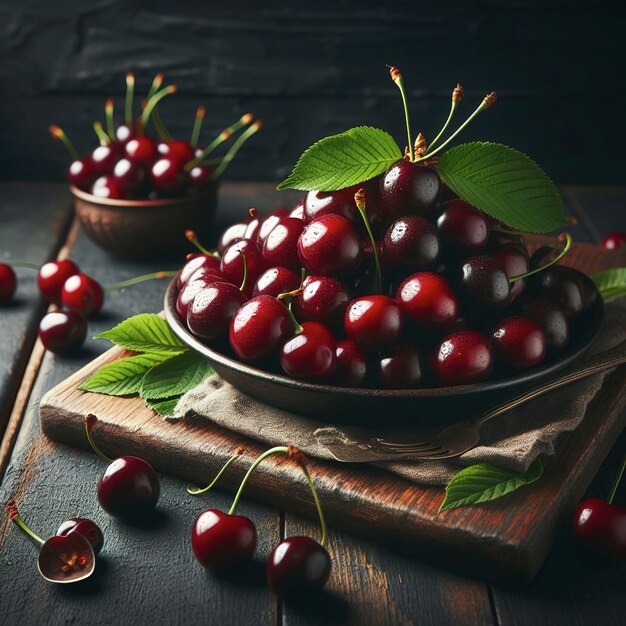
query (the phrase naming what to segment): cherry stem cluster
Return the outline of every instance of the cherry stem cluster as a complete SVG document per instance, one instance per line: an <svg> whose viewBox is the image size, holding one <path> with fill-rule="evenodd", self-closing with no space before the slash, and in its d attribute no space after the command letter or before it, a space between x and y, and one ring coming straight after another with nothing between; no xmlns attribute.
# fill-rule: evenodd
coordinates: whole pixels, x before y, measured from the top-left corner
<svg viewBox="0 0 626 626"><path fill-rule="evenodd" d="M543 265L528 272L510 277L509 282L513 283L519 280L529 277L546 269L556 263L567 254L572 244L572 236L568 233L565 232L560 234L558 238L559 242L565 242L561 251L552 259Z"/></svg>

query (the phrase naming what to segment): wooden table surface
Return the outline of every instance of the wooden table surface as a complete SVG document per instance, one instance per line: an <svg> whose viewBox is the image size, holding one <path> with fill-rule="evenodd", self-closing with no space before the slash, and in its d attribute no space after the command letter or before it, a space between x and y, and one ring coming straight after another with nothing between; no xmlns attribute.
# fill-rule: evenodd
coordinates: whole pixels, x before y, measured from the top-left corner
<svg viewBox="0 0 626 626"><path fill-rule="evenodd" d="M0 503L13 496L36 533L51 536L62 520L74 516L92 517L104 530L106 543L93 580L71 587L48 585L36 572L37 547L0 513L0 622L4 624L174 624L178 623L241 624L531 624L535 625L622 624L626 610L626 564L604 564L582 556L574 550L564 524L554 548L536 579L524 588L509 588L465 578L404 555L401 544L393 551L342 533L330 531L329 550L333 559L333 574L324 593L290 602L279 602L265 586L263 560L282 536L317 532L316 525L288 513L248 500L242 501L241 512L254 520L259 528L258 559L246 568L218 579L204 572L193 559L189 544L190 528L198 512L208 504L226 511L232 498L219 490L200 500L186 495L184 482L164 475L157 516L144 526L129 526L106 516L98 506L94 491L104 465L94 454L50 441L39 432L38 403L43 394L108 347L106 342L89 340L78 356L61 358L45 352L35 339L37 323L46 305L37 297L34 273L20 269L17 301L0 312ZM0 182L0 259L40 261L68 253L86 271L105 284L164 267L123 262L109 258L72 225L69 195L64 184ZM580 221L571 231L577 241L598 242L605 233L625 227L626 188L564 187L567 211ZM109 294L104 310L90 324L90 337L135 313L160 311L165 284L153 282ZM226 184L222 191L218 223L224 223L255 205L261 212L278 207L285 199L268 185ZM624 433L587 491L589 495L605 497L626 448ZM615 502L626 503L626 485L622 485Z"/></svg>

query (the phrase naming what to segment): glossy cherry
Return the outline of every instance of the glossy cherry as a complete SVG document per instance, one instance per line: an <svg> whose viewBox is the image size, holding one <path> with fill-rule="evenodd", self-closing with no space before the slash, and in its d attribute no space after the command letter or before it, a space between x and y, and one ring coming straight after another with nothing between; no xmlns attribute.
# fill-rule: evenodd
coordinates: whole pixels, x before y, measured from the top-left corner
<svg viewBox="0 0 626 626"><path fill-rule="evenodd" d="M157 156L157 144L151 137L144 135L129 140L124 147L125 154L130 160L142 163L147 166L151 166Z"/></svg>
<svg viewBox="0 0 626 626"><path fill-rule="evenodd" d="M437 220L437 224L443 245L449 250L457 254L466 255L480 253L486 246L489 234L488 224L484 216L465 201L459 199L446 202L443 211Z"/></svg>
<svg viewBox="0 0 626 626"><path fill-rule="evenodd" d="M301 235L298 242L298 253L301 264L311 273L332 276L345 275L354 271L358 266L362 257L362 243L354 226L347 218L334 214L327 214L316 218L307 225Z"/></svg>
<svg viewBox="0 0 626 626"><path fill-rule="evenodd" d="M339 386L352 387L361 387L365 386L367 375L367 363L365 354L353 340L342 340L336 343L336 368L333 382Z"/></svg>
<svg viewBox="0 0 626 626"><path fill-rule="evenodd" d="M345 188L337 191L327 192L311 191L307 193L303 205L303 210L304 220L308 223L321 216L331 214L340 215L353 222L360 222L361 218L356 208L354 197L356 192L360 188L365 186L368 200L366 205L368 218L372 224L377 218L375 208L377 205L377 199L370 202L370 195L373 194L366 182L358 185Z"/></svg>
<svg viewBox="0 0 626 626"><path fill-rule="evenodd" d="M58 354L66 354L78 349L82 346L85 340L87 331L87 323L84 317L76 311L64 309L47 313L41 320L39 326L38 335L45 348L51 352Z"/></svg>
<svg viewBox="0 0 626 626"><path fill-rule="evenodd" d="M75 274L66 280L61 291L61 298L62 304L66 307L77 311L88 317L96 313L101 309L104 299L104 292L101 286L96 280L85 274Z"/></svg>
<svg viewBox="0 0 626 626"><path fill-rule="evenodd" d="M138 161L131 160L126 158L121 158L115 165L113 171L113 177L117 180L127 193L131 193L137 190L146 181L146 170L143 164Z"/></svg>
<svg viewBox="0 0 626 626"><path fill-rule="evenodd" d="M406 316L418 325L443 329L451 328L455 325L459 312L459 304L456 296L446 280L441 275L428 272L418 272L406 278L400 285L396 293L396 299Z"/></svg>
<svg viewBox="0 0 626 626"><path fill-rule="evenodd" d="M247 278L244 290L246 294L250 295L257 280L262 273L267 269L268 265L256 243L249 239L242 239L230 245L225 251L220 262L220 270L227 280L238 286L242 283L244 275L244 255L245 257L245 265L247 273Z"/></svg>
<svg viewBox="0 0 626 626"><path fill-rule="evenodd" d="M61 297L63 286L70 277L80 273L79 267L70 259L56 260L45 263L38 271L37 280L39 290L44 298L58 305L61 305Z"/></svg>
<svg viewBox="0 0 626 626"><path fill-rule="evenodd" d="M220 236L216 248L221 257L227 247L241 239L245 238L245 235L248 224L252 218L241 222L236 222L225 229Z"/></svg>
<svg viewBox="0 0 626 626"><path fill-rule="evenodd" d="M517 369L533 367L539 365L544 359L546 352L546 339L540 326L530 319L520 316L511 316L503 319L498 322L491 334L496 360L505 365Z"/></svg>
<svg viewBox="0 0 626 626"><path fill-rule="evenodd" d="M385 266L391 266L407 267L415 270L428 268L435 264L439 255L439 239L436 227L429 221L422 217L411 215L398 218L390 225L385 235L383 246L383 255Z"/></svg>
<svg viewBox="0 0 626 626"><path fill-rule="evenodd" d="M323 589L330 575L332 566L330 557L326 549L313 539L305 536L293 536L285 539L276 546L268 558L266 573L269 587L279 596L290 596L295 593L317 589Z"/></svg>
<svg viewBox="0 0 626 626"><path fill-rule="evenodd" d="M262 253L265 260L268 265L281 266L296 269L300 268L300 262L298 256L298 240L304 228L304 222L299 219L291 217L285 217L279 221L269 234L265 240L262 249Z"/></svg>
<svg viewBox="0 0 626 626"><path fill-rule="evenodd" d="M414 346L408 345L399 345L385 351L378 361L378 373L379 379L384 387L395 389L415 388L421 383L423 372L423 368L420 355L418 351Z"/></svg>
<svg viewBox="0 0 626 626"><path fill-rule="evenodd" d="M253 298L244 304L236 313L231 322L229 334L231 347L240 358L250 361L256 360L276 351L294 332L292 321L286 306L281 300L267 295L262 295Z"/></svg>
<svg viewBox="0 0 626 626"><path fill-rule="evenodd" d="M73 161L70 165L67 172L67 178L69 183L85 191L89 190L99 175L90 155Z"/></svg>
<svg viewBox="0 0 626 626"><path fill-rule="evenodd" d="M190 184L194 187L202 187L208 185L212 180L213 169L208 165L198 165L189 170L189 180Z"/></svg>
<svg viewBox="0 0 626 626"><path fill-rule="evenodd" d="M346 308L350 298L345 286L339 281L331 277L310 275L306 277L302 285L302 293L294 298L292 306L297 319L301 321L308 321L317 322L332 327L342 324Z"/></svg>
<svg viewBox="0 0 626 626"><path fill-rule="evenodd" d="M562 309L556 304L545 299L537 298L524 303L522 310L523 315L537 323L543 332L545 338L547 355L553 355L565 349L569 343L570 331L570 325L567 317Z"/></svg>
<svg viewBox="0 0 626 626"><path fill-rule="evenodd" d="M626 245L626 231L618 231L609 234L602 239L602 245L605 249L610 250L616 249Z"/></svg>
<svg viewBox="0 0 626 626"><path fill-rule="evenodd" d="M296 334L285 342L280 351L280 362L285 372L294 378L313 380L323 380L329 378L334 373L336 365L336 339L327 327L316 322L303 322L296 331Z"/></svg>
<svg viewBox="0 0 626 626"><path fill-rule="evenodd" d="M17 288L17 278L15 272L11 266L0 262L0 305L10 301Z"/></svg>
<svg viewBox="0 0 626 626"><path fill-rule="evenodd" d="M301 281L300 276L290 269L283 267L272 267L259 276L255 284L251 296L268 295L276 297L281 294L297 290Z"/></svg>
<svg viewBox="0 0 626 626"><path fill-rule="evenodd" d="M198 293L210 285L215 282L225 282L224 277L218 273L211 273L209 269L200 268L192 276L182 287L178 294L175 307L179 318L183 323L187 323L187 317L189 308L195 297Z"/></svg>
<svg viewBox="0 0 626 626"><path fill-rule="evenodd" d="M257 219L256 234L252 235L249 231L246 233L249 237L254 239L256 236L256 242L260 249L262 249L266 239L279 222L283 219L289 216L289 210L285 209L277 209L261 219Z"/></svg>
<svg viewBox="0 0 626 626"><path fill-rule="evenodd" d="M571 318L576 317L588 309L598 296L597 289L591 279L581 272L573 268L561 265L554 265L531 277L529 285L534 293L555 303Z"/></svg>
<svg viewBox="0 0 626 626"><path fill-rule="evenodd" d="M103 176L111 174L116 163L122 152L122 148L120 144L116 142L110 143L112 144L99 146L91 153L91 160L95 171L98 175Z"/></svg>
<svg viewBox="0 0 626 626"><path fill-rule="evenodd" d="M492 255L505 271L509 279L515 276L526 274L530 269L528 253L523 245L510 243L496 247L492 252ZM520 279L510 284L510 302L515 302L524 291L526 286L526 279Z"/></svg>
<svg viewBox="0 0 626 626"><path fill-rule="evenodd" d="M509 278L502 265L492 256L481 255L468 258L462 267L461 282L465 293L473 303L495 308L501 308L510 302L510 283Z"/></svg>
<svg viewBox="0 0 626 626"><path fill-rule="evenodd" d="M493 366L493 359L492 350L488 339L479 333L471 330L460 330L449 335L440 343L435 352L432 364L433 373L442 385L456 385L474 383L487 379L491 374Z"/></svg>
<svg viewBox="0 0 626 626"><path fill-rule="evenodd" d="M301 202L296 205L289 211L288 216L299 219L305 222L304 207L304 203Z"/></svg>
<svg viewBox="0 0 626 626"><path fill-rule="evenodd" d="M193 160L194 158L194 149L188 141L180 140L170 140L161 142L157 146L158 153L163 156L180 162L183 164Z"/></svg>
<svg viewBox="0 0 626 626"><path fill-rule="evenodd" d="M217 275L221 274L220 268L221 262L219 258L209 254L200 254L194 255L185 263L177 278L177 285L180 289L198 270L202 269L209 273Z"/></svg>
<svg viewBox="0 0 626 626"><path fill-rule="evenodd" d="M238 310L247 300L245 294L235 285L222 281L208 281L208 283L200 288L187 308L187 326L193 334L203 339L214 339L227 330L230 322ZM184 289L190 289L189 282Z"/></svg>
<svg viewBox="0 0 626 626"><path fill-rule="evenodd" d="M356 298L348 304L344 318L344 327L347 337L366 349L378 349L383 348L398 340L403 328L403 313L397 301L388 296L380 295L373 295Z"/></svg>
<svg viewBox="0 0 626 626"><path fill-rule="evenodd" d="M155 189L160 192L166 194L171 194L178 193L185 185L187 181L187 177L182 163L177 159L167 157L163 157L156 161L152 166L150 172L150 179Z"/></svg>
<svg viewBox="0 0 626 626"><path fill-rule="evenodd" d="M104 543L104 537L100 528L91 520L84 518L70 518L61 524L56 534L60 536L66 536L72 533L79 533L87 539L91 545L96 556L101 550Z"/></svg>
<svg viewBox="0 0 626 626"><path fill-rule="evenodd" d="M126 189L122 183L112 175L106 175L98 178L93 184L90 190L91 194L99 198L116 199L126 199L127 192Z"/></svg>
<svg viewBox="0 0 626 626"><path fill-rule="evenodd" d="M578 545L594 554L610 560L619 560L626 559L626 507L621 507L597 498L587 498L579 503L574 512L571 523L571 530L573 537Z"/></svg>
<svg viewBox="0 0 626 626"><path fill-rule="evenodd" d="M257 544L257 531L252 521L244 516L224 513L215 509L206 509L198 516L193 526L191 539L192 549L196 558L202 566L215 572L222 572L252 558Z"/></svg>

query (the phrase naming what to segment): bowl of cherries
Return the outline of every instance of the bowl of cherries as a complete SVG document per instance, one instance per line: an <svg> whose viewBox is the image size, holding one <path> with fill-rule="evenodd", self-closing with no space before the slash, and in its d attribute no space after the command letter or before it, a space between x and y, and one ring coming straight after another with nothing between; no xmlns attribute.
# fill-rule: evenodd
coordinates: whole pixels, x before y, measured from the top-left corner
<svg viewBox="0 0 626 626"><path fill-rule="evenodd" d="M596 338L603 320L603 303L592 280L584 273L560 263L571 247L571 236L564 231L537 250L529 247L517 223L537 224L536 232L545 232L567 222L558 204L553 223L544 222L552 206L546 203L535 216L533 202L544 185L549 202L559 202L558 192L536 164L537 178L530 181L530 158L499 144L462 144L484 152L462 164L465 172L475 164L488 175L480 194L473 194L478 178L470 170L474 186L460 184L452 156L436 158L420 133L412 151L403 157L390 148L389 162L373 175L370 167L355 184L336 183L342 161L330 157L350 154L356 140L359 155L366 155L371 144L358 138L360 133L375 141L376 158L380 161L386 137L361 128L333 137L334 145L315 144L302 156L289 181L308 191L299 205L260 216L255 211L220 234L215 250L192 255L166 290L165 313L170 326L185 343L208 358L220 376L250 396L287 411L335 421L387 423L395 419L418 426L436 425L485 410L540 382L581 356ZM487 193L496 177L487 171L491 152L510 149L503 186L524 169L525 183L512 189L510 206L500 212ZM520 200L525 213L521 219L506 212ZM308 178L301 174L310 156L316 157ZM492 105L496 94L489 94L481 108ZM459 100L459 87L454 90L452 112ZM321 168L332 161L326 181ZM501 185L495 198L504 198ZM329 152L317 159L321 147ZM351 173L355 168L355 157L349 164Z"/></svg>
<svg viewBox="0 0 626 626"><path fill-rule="evenodd" d="M94 129L99 145L91 152L81 156L65 132L57 125L50 126L50 134L65 145L72 159L67 171L67 177L74 200L75 211L83 229L92 240L112 254L125 258L146 258L181 249L180 233L190 228L202 233L207 231L216 209L218 186L221 175L246 140L261 128L261 122L248 113L222 131L203 148L199 145L205 112L204 106L198 107L190 139L173 139L159 115L158 105L164 97L176 92L176 85L163 86L163 77L160 73L155 77L146 97L141 103L141 112L137 114L134 101L135 75L129 72L126 76L126 91L123 121L116 121L113 98L105 102L105 124L95 121ZM228 150L217 157L214 152L238 132L241 131ZM155 132L150 134L150 126Z"/></svg>

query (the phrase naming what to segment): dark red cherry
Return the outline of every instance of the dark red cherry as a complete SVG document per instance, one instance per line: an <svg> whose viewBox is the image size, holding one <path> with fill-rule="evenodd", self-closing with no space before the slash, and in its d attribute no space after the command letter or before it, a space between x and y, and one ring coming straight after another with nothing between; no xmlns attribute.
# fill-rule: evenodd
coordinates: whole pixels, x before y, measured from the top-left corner
<svg viewBox="0 0 626 626"><path fill-rule="evenodd" d="M468 258L462 267L461 283L467 296L475 303L500 309L510 302L510 285L509 278L503 267L494 257L482 255Z"/></svg>
<svg viewBox="0 0 626 626"><path fill-rule="evenodd" d="M98 198L119 199L126 199L127 192L125 188L118 179L111 175L105 175L107 176L102 176L95 181L91 188L90 193Z"/></svg>
<svg viewBox="0 0 626 626"><path fill-rule="evenodd" d="M397 162L381 177L379 195L380 209L385 219L390 220L409 214L421 214L428 211L435 206L439 193L441 185L440 179L435 169L430 167L412 163L403 159Z"/></svg>
<svg viewBox="0 0 626 626"><path fill-rule="evenodd" d="M97 493L99 503L106 512L114 517L131 518L147 513L156 507L160 493L160 485L159 480L153 468L146 460L133 456L122 456L115 459L106 469L98 484Z"/></svg>
<svg viewBox="0 0 626 626"><path fill-rule="evenodd" d="M399 345L385 351L378 361L378 375L381 382L384 387L394 389L400 389L415 388L421 383L422 377L422 367L420 355L418 351L414 346L408 345Z"/></svg>
<svg viewBox="0 0 626 626"><path fill-rule="evenodd" d="M298 240L304 228L304 222L296 218L286 217L279 221L266 238L262 250L263 256L268 265L283 266L293 268L299 268L300 264L298 256Z"/></svg>
<svg viewBox="0 0 626 626"><path fill-rule="evenodd" d="M336 365L336 342L334 336L327 327L316 322L303 322L301 325L302 331L289 339L283 344L280 353L280 361L285 372L291 376L301 379L318 380L328 379L334 373Z"/></svg>
<svg viewBox="0 0 626 626"><path fill-rule="evenodd" d="M480 253L486 246L489 234L488 224L484 216L464 200L457 199L447 202L442 213L437 220L437 224L442 242L445 247L457 254L467 255Z"/></svg>
<svg viewBox="0 0 626 626"><path fill-rule="evenodd" d="M100 528L91 520L84 518L70 518L61 524L56 534L62 536L66 536L72 533L78 533L85 537L92 546L94 554L98 554L102 549L104 542L104 537Z"/></svg>
<svg viewBox="0 0 626 626"><path fill-rule="evenodd" d="M176 310L179 318L183 323L187 323L187 317L189 309L196 295L201 291L210 285L215 282L225 282L224 277L218 273L211 273L209 269L199 268L192 276L182 287L178 294L176 302Z"/></svg>
<svg viewBox="0 0 626 626"><path fill-rule="evenodd" d="M187 318L187 326L194 335L204 339L213 339L226 331L231 320L239 309L247 300L246 296L240 291L238 287L230 283L217 281L210 283L199 290L188 307ZM186 288L191 287L188 282Z"/></svg>
<svg viewBox="0 0 626 626"><path fill-rule="evenodd" d="M304 202L299 203L290 210L288 217L299 219L305 221L304 210Z"/></svg>
<svg viewBox="0 0 626 626"><path fill-rule="evenodd" d="M571 523L571 531L574 539L578 545L596 555L611 560L620 560L626 558L626 508L614 505L598 498L587 498L579 503L574 512Z"/></svg>
<svg viewBox="0 0 626 626"><path fill-rule="evenodd" d="M560 307L554 303L547 300L539 298L528 301L522 307L522 311L524 315L538 324L542 330L545 338L547 355L552 355L565 349L569 342L570 331L568 318Z"/></svg>
<svg viewBox="0 0 626 626"><path fill-rule="evenodd" d="M215 572L222 572L252 558L257 545L257 532L253 523L249 518L239 515L230 515L215 509L205 509L198 517L193 525L191 541L193 553L202 566Z"/></svg>
<svg viewBox="0 0 626 626"><path fill-rule="evenodd" d="M403 328L403 315L399 303L388 296L380 295L371 295L354 299L347 306L344 319L344 326L347 337L363 347L369 349L378 349L383 348L398 340Z"/></svg>
<svg viewBox="0 0 626 626"><path fill-rule="evenodd" d="M343 323L343 319L348 302L350 298L343 284L332 277L311 275L306 277L304 281L302 294L294 298L292 306L297 319L301 321L314 321L331 327Z"/></svg>
<svg viewBox="0 0 626 626"><path fill-rule="evenodd" d="M242 255L245 255L245 260L247 275L246 284L244 288L244 292L249 295L252 293L256 281L263 272L267 269L268 265L261 253L257 245L251 239L243 239L232 244L225 250L220 263L220 270L227 280L238 286L242 283L244 275L244 261Z"/></svg>
<svg viewBox="0 0 626 626"><path fill-rule="evenodd" d="M353 387L361 387L365 386L367 371L367 363L365 355L355 342L351 340L342 340L336 343L336 367L334 379L334 383L340 386Z"/></svg>
<svg viewBox="0 0 626 626"><path fill-rule="evenodd" d="M61 298L62 304L66 307L77 311L88 317L96 313L101 309L104 299L104 292L99 283L92 278L85 274L75 274L66 280L61 291Z"/></svg>
<svg viewBox="0 0 626 626"><path fill-rule="evenodd" d="M264 272L257 280L252 291L252 296L264 295L268 295L276 297L281 294L297 290L300 284L300 278L293 270L283 267L272 267Z"/></svg>
<svg viewBox="0 0 626 626"><path fill-rule="evenodd" d="M229 335L231 347L240 358L250 361L256 360L276 351L294 332L293 325L286 306L282 301L271 296L262 295L253 298L244 304L237 312L231 322Z"/></svg>
<svg viewBox="0 0 626 626"><path fill-rule="evenodd" d="M49 301L59 305L61 304L61 294L63 286L68 278L80 273L79 267L74 262L69 259L63 260L56 260L46 263L39 269L37 277L38 288L43 296Z"/></svg>
<svg viewBox="0 0 626 626"><path fill-rule="evenodd" d="M115 165L113 171L113 176L120 184L124 189L131 192L139 188L146 181L146 171L142 163L128 159L122 157Z"/></svg>
<svg viewBox="0 0 626 626"><path fill-rule="evenodd" d="M69 183L83 190L89 190L99 175L97 170L93 163L91 156L87 156L80 159L73 161L68 168L67 177Z"/></svg>
<svg viewBox="0 0 626 626"><path fill-rule="evenodd" d="M413 269L424 269L433 265L437 260L439 253L439 240L436 227L425 218L413 215L408 215L397 219L390 225L385 235L383 246L383 257L386 266L409 267Z"/></svg>
<svg viewBox="0 0 626 626"><path fill-rule="evenodd" d="M193 148L189 142L182 140L171 140L160 142L157 147L158 153L164 157L177 161L184 164L194 159L194 152Z"/></svg>
<svg viewBox="0 0 626 626"><path fill-rule="evenodd" d="M618 231L608 234L602 241L602 245L605 249L610 250L616 249L626 245L626 232L622 231Z"/></svg>
<svg viewBox="0 0 626 626"><path fill-rule="evenodd" d="M17 278L13 268L9 265L0 262L0 305L10 301L17 287Z"/></svg>
<svg viewBox="0 0 626 626"><path fill-rule="evenodd" d="M115 142L108 145L102 145L95 148L91 155L91 159L94 170L99 176L104 176L112 173L114 167L122 152L122 146Z"/></svg>
<svg viewBox="0 0 626 626"><path fill-rule="evenodd" d="M490 375L493 367L493 357L489 340L479 333L471 330L461 330L448 335L440 344L436 350L432 365L433 372L438 380L442 385L456 385L474 383L487 379Z"/></svg>
<svg viewBox="0 0 626 626"><path fill-rule="evenodd" d="M136 137L136 129L134 124L130 127L124 124L117 125L115 132L115 136L117 141L120 145L124 145L131 140Z"/></svg>
<svg viewBox="0 0 626 626"><path fill-rule="evenodd" d="M308 192L305 198L303 212L305 221L308 223L317 218L323 215L340 215L352 222L361 222L362 219L357 209L354 197L356 192L365 185L361 184L360 185L348 187L337 191L327 192L312 191ZM366 189L366 210L370 223L376 221L376 216L374 210L374 201L370 205Z"/></svg>
<svg viewBox="0 0 626 626"><path fill-rule="evenodd" d="M515 276L524 274L528 272L530 268L528 253L523 245L510 243L496 247L492 252L493 256L502 267L506 273L509 279ZM524 292L526 284L526 279L519 279L510 284L510 302L514 301Z"/></svg>
<svg viewBox="0 0 626 626"><path fill-rule="evenodd" d="M362 243L352 223L343 216L332 214L327 214L315 219L306 226L298 242L298 253L300 262L310 273L331 276L349 274L358 267L362 257Z"/></svg>
<svg viewBox="0 0 626 626"><path fill-rule="evenodd" d="M499 321L493 330L491 336L496 358L499 362L513 368L519 369L533 367L539 365L544 359L546 351L546 342L544 334L540 326L528 318L520 316L506 317Z"/></svg>
<svg viewBox="0 0 626 626"><path fill-rule="evenodd" d="M48 313L41 319L39 327L38 335L45 348L51 352L58 354L62 354L69 353L81 347L86 337L87 329L87 323L84 317L80 313L70 310L61 310Z"/></svg>
<svg viewBox="0 0 626 626"><path fill-rule="evenodd" d="M163 157L156 161L152 166L150 172L150 178L153 185L157 191L167 194L179 192L185 185L187 181L187 177L182 162L177 159L168 157Z"/></svg>
<svg viewBox="0 0 626 626"><path fill-rule="evenodd" d="M213 170L210 166L206 165L198 165L189 170L189 180L192 186L197 187L201 187L206 185L210 183L212 179Z"/></svg>
<svg viewBox="0 0 626 626"><path fill-rule="evenodd" d="M150 136L142 136L131 139L126 143L124 150L126 155L130 160L142 163L147 166L151 166L157 156L157 144Z"/></svg>
<svg viewBox="0 0 626 626"><path fill-rule="evenodd" d="M187 261L178 275L177 280L177 285L180 289L199 269L203 269L212 274L219 275L220 273L220 259L211 255L199 254Z"/></svg>
<svg viewBox="0 0 626 626"><path fill-rule="evenodd" d="M308 537L301 536L287 537L277 545L269 556L266 573L269 587L279 596L288 596L298 592L322 589L330 576L332 565L328 552L316 541Z"/></svg>
<svg viewBox="0 0 626 626"><path fill-rule="evenodd" d="M571 318L575 317L587 310L598 296L597 289L591 279L581 272L573 268L561 265L554 265L529 278L529 285L534 293L555 303Z"/></svg>
<svg viewBox="0 0 626 626"><path fill-rule="evenodd" d="M418 272L406 278L400 285L396 293L396 298L402 310L417 325L444 329L450 328L455 325L459 312L459 304L456 296L445 279L441 275L428 272Z"/></svg>
<svg viewBox="0 0 626 626"><path fill-rule="evenodd" d="M279 209L274 211L257 221L256 242L260 249L262 249L266 239L278 223L283 219L289 216L289 210L285 209ZM249 237L254 239L254 236Z"/></svg>
<svg viewBox="0 0 626 626"><path fill-rule="evenodd" d="M244 221L232 224L223 231L218 240L216 248L218 253L222 256L226 248L237 241L243 239L248 225L252 218L250 218Z"/></svg>

